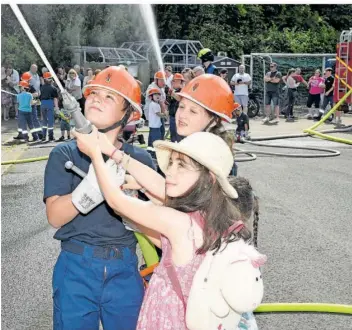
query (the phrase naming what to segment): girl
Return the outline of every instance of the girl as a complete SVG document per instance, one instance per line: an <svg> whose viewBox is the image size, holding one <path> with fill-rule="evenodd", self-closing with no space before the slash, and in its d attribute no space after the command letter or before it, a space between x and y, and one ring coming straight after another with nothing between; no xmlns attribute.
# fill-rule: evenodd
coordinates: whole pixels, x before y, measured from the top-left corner
<svg viewBox="0 0 352 330"><path fill-rule="evenodd" d="M313 115L311 111L311 108L314 102L315 109L319 109L320 105L321 96L320 96L324 91L324 79L325 78L321 77L321 73L319 69L318 68L315 72L314 76L310 77L308 82L309 86L309 93L307 103L308 110L309 112L306 117L308 119L313 119Z"/></svg>
<svg viewBox="0 0 352 330"><path fill-rule="evenodd" d="M206 252L211 250L218 251L223 240L230 242L239 238L250 239L250 232L245 228L237 232L228 230L232 225L241 219L240 213L233 200L238 197L237 192L226 179L233 163L233 154L222 139L212 134L201 132L193 134L176 144L171 142L159 141L154 143L159 166L166 176L164 188L166 197L164 206L160 206L138 200L125 195L119 188L112 185L106 165L102 156L106 151L101 148L101 137L95 127L92 133L84 135L75 132L79 149L91 158L102 191L108 204L118 213L145 228L146 233L150 232L150 239L163 250L162 259L151 280L140 312L137 329L172 329L177 330L186 329L184 307L168 277L167 266L173 263L185 300L187 301L194 274L202 261ZM115 148L109 155L117 163L128 170L133 163L132 159ZM206 144L208 148L201 148L201 144ZM149 175L145 170L144 177ZM164 179L159 175L160 181Z"/></svg>

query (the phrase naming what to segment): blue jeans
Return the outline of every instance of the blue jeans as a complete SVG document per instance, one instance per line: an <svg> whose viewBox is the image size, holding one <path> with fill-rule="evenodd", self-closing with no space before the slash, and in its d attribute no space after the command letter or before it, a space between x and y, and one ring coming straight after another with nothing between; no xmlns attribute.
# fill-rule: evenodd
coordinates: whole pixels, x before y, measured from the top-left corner
<svg viewBox="0 0 352 330"><path fill-rule="evenodd" d="M33 133L33 125L31 112L20 111L19 109L18 114L18 123L22 133L24 139L28 140L28 137L27 124L31 132L34 140L35 138L35 133Z"/></svg>
<svg viewBox="0 0 352 330"><path fill-rule="evenodd" d="M157 140L161 140L161 127L159 128L149 128L148 145L148 147L153 147L153 142Z"/></svg>
<svg viewBox="0 0 352 330"><path fill-rule="evenodd" d="M49 139L54 139L53 133L54 127L54 101L52 100L42 100L41 109L42 114L43 118L42 125L43 133L43 137L46 138L47 132L48 130Z"/></svg>
<svg viewBox="0 0 352 330"><path fill-rule="evenodd" d="M74 240L70 241L83 247L83 254L77 254L67 251L62 242L62 249L55 266L53 276L53 330L99 330L99 320L101 320L104 330L128 330L135 329L144 293L144 286L137 267L138 260L136 254L127 248L105 248L106 255L97 257L97 248Z"/></svg>
<svg viewBox="0 0 352 330"><path fill-rule="evenodd" d="M162 126L160 127L161 137L161 138L159 139L164 140L165 136L165 120L163 119L161 119Z"/></svg>
<svg viewBox="0 0 352 330"><path fill-rule="evenodd" d="M332 109L333 105L334 107L333 95L328 96L324 95L323 103L322 108L324 111L329 103Z"/></svg>
<svg viewBox="0 0 352 330"><path fill-rule="evenodd" d="M175 117L171 116L169 117L170 119L170 128L171 142L178 142L179 140L177 132Z"/></svg>
<svg viewBox="0 0 352 330"><path fill-rule="evenodd" d="M232 169L230 173L231 176L237 176L238 168L237 164L234 162Z"/></svg>
<svg viewBox="0 0 352 330"><path fill-rule="evenodd" d="M32 108L32 118L34 129L33 127L33 132L36 134L37 138L42 139L43 135L42 128L40 122L38 118L37 106L35 105L33 105Z"/></svg>

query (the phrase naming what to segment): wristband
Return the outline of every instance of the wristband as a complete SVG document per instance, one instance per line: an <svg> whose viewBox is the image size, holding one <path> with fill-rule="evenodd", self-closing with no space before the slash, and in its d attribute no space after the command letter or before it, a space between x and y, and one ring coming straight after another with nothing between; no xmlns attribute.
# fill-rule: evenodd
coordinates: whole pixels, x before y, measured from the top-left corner
<svg viewBox="0 0 352 330"><path fill-rule="evenodd" d="M111 160L113 156L118 149L119 148L115 148L113 152L111 153L110 158Z"/></svg>

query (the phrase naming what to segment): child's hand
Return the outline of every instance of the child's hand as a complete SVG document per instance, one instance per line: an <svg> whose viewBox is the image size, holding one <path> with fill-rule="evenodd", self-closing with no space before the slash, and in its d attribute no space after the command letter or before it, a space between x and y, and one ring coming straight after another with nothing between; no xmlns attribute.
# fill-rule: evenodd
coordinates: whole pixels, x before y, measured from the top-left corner
<svg viewBox="0 0 352 330"><path fill-rule="evenodd" d="M135 179L133 176L129 175L125 175L125 179L126 183L122 185L122 190L140 190L142 188L139 184Z"/></svg>
<svg viewBox="0 0 352 330"><path fill-rule="evenodd" d="M99 143L98 131L96 127L92 125L93 131L89 134L83 134L79 133L75 130L72 131L73 136L75 137L77 141L77 145L81 152L85 153L87 155L92 159L93 158L101 152L100 148Z"/></svg>

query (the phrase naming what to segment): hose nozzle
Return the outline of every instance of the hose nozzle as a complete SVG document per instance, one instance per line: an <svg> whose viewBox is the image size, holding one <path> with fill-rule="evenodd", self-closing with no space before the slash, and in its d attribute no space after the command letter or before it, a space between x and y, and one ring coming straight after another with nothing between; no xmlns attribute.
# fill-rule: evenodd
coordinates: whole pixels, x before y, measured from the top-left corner
<svg viewBox="0 0 352 330"><path fill-rule="evenodd" d="M67 112L69 112L72 116L75 122L75 128L77 132L85 134L88 134L92 132L92 126L90 122L85 118L81 111L79 104L76 99L65 90L62 94L63 100L63 106Z"/></svg>

